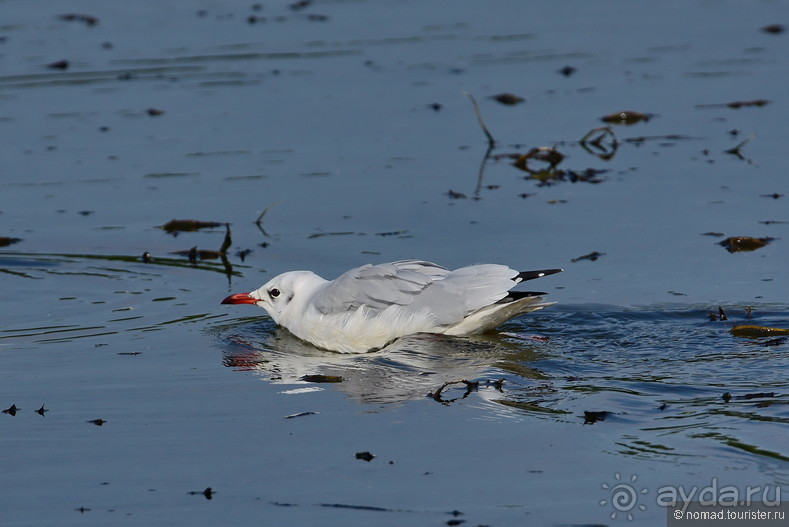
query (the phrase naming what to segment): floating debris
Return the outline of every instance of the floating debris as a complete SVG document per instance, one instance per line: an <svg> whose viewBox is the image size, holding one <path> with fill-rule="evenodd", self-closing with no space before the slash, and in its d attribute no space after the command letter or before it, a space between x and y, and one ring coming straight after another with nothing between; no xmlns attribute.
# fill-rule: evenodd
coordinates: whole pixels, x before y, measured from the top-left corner
<svg viewBox="0 0 789 527"><path fill-rule="evenodd" d="M376 456L371 453L368 451L364 451L362 452L358 452L355 454L355 458L361 460L367 461L368 462L372 461Z"/></svg>
<svg viewBox="0 0 789 527"><path fill-rule="evenodd" d="M351 231L344 231L340 232L327 232L315 233L308 236L307 239L312 239L324 237L329 236L335 236L356 235L360 235L364 234Z"/></svg>
<svg viewBox="0 0 789 527"><path fill-rule="evenodd" d="M64 60L60 60L47 64L46 67L50 69L56 69L65 70L69 68L70 64L71 63L67 60L63 59Z"/></svg>
<svg viewBox="0 0 789 527"><path fill-rule="evenodd" d="M531 173L536 172L527 166L527 160L534 160L547 163L551 169L554 168L561 163L565 156L560 152L554 148L550 147L536 147L531 149L525 154L519 155L516 160L512 163L515 167Z"/></svg>
<svg viewBox="0 0 789 527"><path fill-rule="evenodd" d="M736 325L730 329L730 333L735 336L749 338L772 337L778 335L789 335L789 329L752 325Z"/></svg>
<svg viewBox="0 0 789 527"><path fill-rule="evenodd" d="M306 412L301 412L285 416L286 419L290 419L300 417L313 415L317 415L318 413L319 412L309 411L304 411Z"/></svg>
<svg viewBox="0 0 789 527"><path fill-rule="evenodd" d="M618 148L618 142L615 134L612 128L608 126L598 127L592 129L583 136L579 143L587 152L598 157L603 160L608 160L613 158Z"/></svg>
<svg viewBox="0 0 789 527"><path fill-rule="evenodd" d="M761 248L765 246L769 243L774 240L774 238L766 237L759 238L744 236L738 236L734 237L730 237L717 243L731 253L753 251Z"/></svg>
<svg viewBox="0 0 789 527"><path fill-rule="evenodd" d="M606 254L596 251L594 251L587 254L571 259L571 262L576 262L584 260L596 261L599 258Z"/></svg>
<svg viewBox="0 0 789 527"><path fill-rule="evenodd" d="M13 416L16 416L16 413L22 409L18 408L15 404L12 404L9 408L2 410L2 413Z"/></svg>
<svg viewBox="0 0 789 527"><path fill-rule="evenodd" d="M724 233L712 231L709 231L701 234L704 236L719 237L725 236L724 235Z"/></svg>
<svg viewBox="0 0 789 527"><path fill-rule="evenodd" d="M304 375L299 379L306 382L319 383L339 383L344 381L342 376L327 375L317 374L310 375Z"/></svg>
<svg viewBox="0 0 789 527"><path fill-rule="evenodd" d="M226 256L227 250L232 245L232 238L229 223L225 223L226 231L222 245L218 251L208 250L198 250L197 246L194 246L188 250L175 251L171 253L187 257L190 262L196 262L198 259L203 260L218 259L222 260L223 264L230 269L230 266Z"/></svg>
<svg viewBox="0 0 789 527"><path fill-rule="evenodd" d="M743 141L734 147L730 149L724 151L724 153L731 154L736 156L741 159L745 159L744 158L741 153L741 149L755 137L753 134L747 138Z"/></svg>
<svg viewBox="0 0 789 527"><path fill-rule="evenodd" d="M479 124L483 131L488 141L488 151L492 150L495 146L495 140L491 133L484 122L476 100L470 92L464 92L469 98L471 102L476 116Z"/></svg>
<svg viewBox="0 0 789 527"><path fill-rule="evenodd" d="M735 101L727 103L726 107L730 108L737 109L745 107L761 107L767 105L770 101L763 99L755 99L757 100L745 101Z"/></svg>
<svg viewBox="0 0 789 527"><path fill-rule="evenodd" d="M288 5L289 8L294 11L298 11L306 8L312 4L312 0L299 0L295 2Z"/></svg>
<svg viewBox="0 0 789 527"><path fill-rule="evenodd" d="M99 419L89 420L85 422L93 424L97 426L102 426L108 421L100 418Z"/></svg>
<svg viewBox="0 0 789 527"><path fill-rule="evenodd" d="M217 491L213 490L211 487L207 487L207 488L201 491L189 491L188 494L191 495L200 495L204 496L207 500L212 500L213 496Z"/></svg>
<svg viewBox="0 0 789 527"><path fill-rule="evenodd" d="M604 421L612 412L606 411L584 411L584 424L593 424L596 422Z"/></svg>
<svg viewBox="0 0 789 527"><path fill-rule="evenodd" d="M748 400L766 398L772 398L776 396L775 392L759 392L755 393L750 393L739 396L734 397L735 400Z"/></svg>
<svg viewBox="0 0 789 527"><path fill-rule="evenodd" d="M502 104L512 106L524 102L525 100L524 98L510 93L502 93L490 97L492 99Z"/></svg>
<svg viewBox="0 0 789 527"><path fill-rule="evenodd" d="M99 23L99 19L96 17L91 15L70 13L68 14L59 15L58 18L65 21L75 21L84 23L88 26L94 26Z"/></svg>
<svg viewBox="0 0 789 527"><path fill-rule="evenodd" d="M152 117L164 115L166 112L163 110L151 107L146 110L147 115L152 116Z"/></svg>
<svg viewBox="0 0 789 527"><path fill-rule="evenodd" d="M174 251L170 254L176 254L182 256L186 256L190 262L195 262L198 260L209 260L221 258L225 255L219 251L209 250L199 250L196 245L188 250Z"/></svg>
<svg viewBox="0 0 789 527"><path fill-rule="evenodd" d="M463 379L456 381L449 381L444 383L439 389L434 392L428 393L427 396L443 404L449 404L459 399L463 399L478 389L479 383L478 381L470 381ZM442 391L447 387L454 384L465 384L466 389L462 396L447 400L442 398Z"/></svg>
<svg viewBox="0 0 789 527"><path fill-rule="evenodd" d="M765 99L754 99L756 100L744 101L734 101L726 103L696 104L695 108L705 109L710 108L724 108L738 109L746 107L761 107L770 103L770 101Z"/></svg>
<svg viewBox="0 0 789 527"><path fill-rule="evenodd" d="M386 512L391 511L397 511L397 509L392 509L376 506L355 505L338 503L321 503L320 506L323 507L333 508L348 509L357 510Z"/></svg>
<svg viewBox="0 0 789 527"><path fill-rule="evenodd" d="M23 240L19 238L9 237L0 237L0 247L3 247L11 245L19 242Z"/></svg>
<svg viewBox="0 0 789 527"><path fill-rule="evenodd" d="M709 313L709 319L712 321L726 321L727 317L722 307L718 305L718 313L716 314L715 312L711 311Z"/></svg>
<svg viewBox="0 0 789 527"><path fill-rule="evenodd" d="M173 219L159 227L175 237L180 232L194 232L206 228L214 228L224 225L221 222L205 221L186 219L183 220Z"/></svg>
<svg viewBox="0 0 789 527"><path fill-rule="evenodd" d="M453 191L452 189L449 189L447 193L445 194L450 197L448 198L455 199L466 199L467 195L460 192Z"/></svg>
<svg viewBox="0 0 789 527"><path fill-rule="evenodd" d="M785 26L781 24L770 24L761 28L762 31L771 34L779 34L785 32Z"/></svg>
<svg viewBox="0 0 789 527"><path fill-rule="evenodd" d="M429 108L436 112L440 111L443 107L440 103L431 103L433 104L429 104L428 107Z"/></svg>
<svg viewBox="0 0 789 527"><path fill-rule="evenodd" d="M576 72L577 68L567 65L562 68L558 70L560 74L565 75L563 76L568 77Z"/></svg>
<svg viewBox="0 0 789 527"><path fill-rule="evenodd" d="M607 123L619 125L632 125L643 121L646 122L650 120L655 114L644 113L633 111L624 111L606 115L600 118L602 121Z"/></svg>

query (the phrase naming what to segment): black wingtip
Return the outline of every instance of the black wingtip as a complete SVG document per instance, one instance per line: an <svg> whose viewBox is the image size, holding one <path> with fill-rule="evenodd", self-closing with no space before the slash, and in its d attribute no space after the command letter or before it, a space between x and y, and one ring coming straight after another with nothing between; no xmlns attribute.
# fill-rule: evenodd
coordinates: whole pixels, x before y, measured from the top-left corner
<svg viewBox="0 0 789 527"><path fill-rule="evenodd" d="M558 273L563 271L563 269L543 269L545 270L528 271L520 272L513 280L519 281L523 281L535 279L554 274Z"/></svg>
<svg viewBox="0 0 789 527"><path fill-rule="evenodd" d="M509 291L507 296L498 303L507 303L519 300L528 297L540 297L548 295L548 292L526 291Z"/></svg>

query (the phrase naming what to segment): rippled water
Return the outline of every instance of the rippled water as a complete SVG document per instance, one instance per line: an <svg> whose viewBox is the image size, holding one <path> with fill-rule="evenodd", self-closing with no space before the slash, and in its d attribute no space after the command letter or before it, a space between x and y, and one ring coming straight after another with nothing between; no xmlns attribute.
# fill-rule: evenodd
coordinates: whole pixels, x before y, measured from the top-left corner
<svg viewBox="0 0 789 527"><path fill-rule="evenodd" d="M743 338L729 332L736 323L787 328L789 228L785 194L786 34L763 31L784 14L775 2L667 3L644 6L622 2L430 2L326 1L272 4L219 1L116 5L80 0L67 7L6 0L0 33L0 392L0 525L257 525L263 522L300 525L556 525L664 522L659 488L698 489L712 485L787 490L787 337ZM564 273L540 280L556 306L506 324L498 333L477 338L411 336L378 353L348 356L317 350L275 327L262 311L218 304L228 293L252 290L279 272L309 267L329 279L358 264L422 257L453 268L487 260L527 268L565 267ZM564 156L556 170L520 170L512 162L535 147L554 148ZM625 111L650 115L631 126L612 125L599 142L580 140L607 115ZM771 239L756 251L728 253L719 243L731 235ZM160 227L175 218L215 222L215 226L170 234ZM473 95L496 144L490 149L466 92ZM526 100L512 107L491 97L507 91ZM630 502L614 506L616 487L634 491Z"/></svg>

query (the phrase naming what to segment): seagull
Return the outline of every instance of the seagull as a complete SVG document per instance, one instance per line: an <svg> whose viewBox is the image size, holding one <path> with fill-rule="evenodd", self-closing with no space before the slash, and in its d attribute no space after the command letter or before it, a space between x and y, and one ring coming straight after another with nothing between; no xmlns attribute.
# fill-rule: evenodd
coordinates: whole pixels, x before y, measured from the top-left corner
<svg viewBox="0 0 789 527"><path fill-rule="evenodd" d="M253 304L265 309L276 324L285 328L298 338L321 348L342 353L362 353L379 350L398 338L418 333L431 333L458 336L479 334L494 329L511 318L549 306L540 296L548 293L511 291L520 282L558 273L563 269L550 269L520 272L500 264L483 264L464 267L451 271L434 263L416 260L403 260L376 265L369 264L349 270L334 280L329 281L310 271L293 271L280 274L255 291L229 295L221 304Z"/></svg>

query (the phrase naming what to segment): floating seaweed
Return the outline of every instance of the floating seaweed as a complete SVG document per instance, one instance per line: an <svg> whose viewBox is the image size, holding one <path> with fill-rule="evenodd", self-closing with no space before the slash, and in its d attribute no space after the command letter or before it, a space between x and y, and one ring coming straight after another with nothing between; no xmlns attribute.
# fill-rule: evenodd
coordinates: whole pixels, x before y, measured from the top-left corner
<svg viewBox="0 0 789 527"><path fill-rule="evenodd" d="M597 422L605 421L608 416L612 413L608 411L584 411L584 424L593 424Z"/></svg>
<svg viewBox="0 0 789 527"><path fill-rule="evenodd" d="M701 108L705 109L710 108L725 108L738 109L746 107L761 107L770 103L770 101L765 99L754 99L756 100L742 101L734 101L726 103L719 103L699 104L695 105L695 108Z"/></svg>
<svg viewBox="0 0 789 527"><path fill-rule="evenodd" d="M316 383L339 383L344 381L342 376L329 375L315 374L309 374L301 377L300 380L307 382Z"/></svg>
<svg viewBox="0 0 789 527"><path fill-rule="evenodd" d="M356 452L355 455L355 459L362 460L369 462L376 457L375 455L368 451L364 451L362 452Z"/></svg>
<svg viewBox="0 0 789 527"><path fill-rule="evenodd" d="M213 496L217 491L214 490L210 487L208 487L201 491L189 491L188 494L191 495L200 495L204 496L207 500L212 500Z"/></svg>
<svg viewBox="0 0 789 527"><path fill-rule="evenodd" d="M554 168L561 163L565 156L553 147L536 147L531 149L526 153L518 156L512 164L518 169L532 173L536 171L527 166L527 161L531 160L540 161L548 164L550 169Z"/></svg>
<svg viewBox="0 0 789 527"><path fill-rule="evenodd" d="M774 238L768 237L757 238L746 236L737 236L727 238L720 242L717 243L731 253L753 251L762 248L772 241L774 241Z"/></svg>
<svg viewBox="0 0 789 527"><path fill-rule="evenodd" d="M785 26L781 24L769 24L761 28L762 31L771 34L779 34L785 32Z"/></svg>
<svg viewBox="0 0 789 527"><path fill-rule="evenodd" d="M576 262L580 261L585 260L595 261L605 254L597 251L593 251L587 254L571 259L571 262Z"/></svg>
<svg viewBox="0 0 789 527"><path fill-rule="evenodd" d="M232 244L232 239L229 224L227 222L225 236L222 245L218 251L208 250L198 250L196 245L188 250L176 251L170 253L185 256L192 262L199 260L216 259L221 259L226 267L229 268L230 266L226 256L228 250Z"/></svg>
<svg viewBox="0 0 789 527"><path fill-rule="evenodd" d="M560 74L565 75L563 76L568 77L575 73L577 70L576 68L568 65L567 65L562 68L558 70Z"/></svg>
<svg viewBox="0 0 789 527"><path fill-rule="evenodd" d="M709 312L709 319L712 321L725 321L728 319L722 307L718 305L718 313L716 313L712 311Z"/></svg>
<svg viewBox="0 0 789 527"><path fill-rule="evenodd" d="M736 325L730 329L730 333L735 336L740 337L752 338L769 337L780 335L789 335L789 329L752 325Z"/></svg>
<svg viewBox="0 0 789 527"><path fill-rule="evenodd" d="M645 113L634 111L623 111L606 115L600 118L602 121L610 124L623 125L631 125L636 123L649 121L656 114Z"/></svg>
<svg viewBox="0 0 789 527"><path fill-rule="evenodd" d="M59 15L58 18L64 21L73 21L85 23L88 26L94 26L99 23L99 19L95 16L84 14L69 13L67 14Z"/></svg>
<svg viewBox="0 0 789 527"><path fill-rule="evenodd" d="M3 247L11 245L19 242L23 240L19 238L9 237L0 237L0 247Z"/></svg>
<svg viewBox="0 0 789 527"><path fill-rule="evenodd" d="M50 69L56 69L65 70L69 68L70 64L70 63L67 59L63 59L50 63L45 66Z"/></svg>
<svg viewBox="0 0 789 527"><path fill-rule="evenodd" d="M460 192L454 191L450 188L446 194L447 195L452 199L466 199L467 195Z"/></svg>
<svg viewBox="0 0 789 527"><path fill-rule="evenodd" d="M223 225L219 222L185 219L181 220L173 219L159 227L175 237L180 232L194 232L206 228L214 228Z"/></svg>
<svg viewBox="0 0 789 527"><path fill-rule="evenodd" d="M522 97L518 96L511 93L501 93L490 97L494 100L502 104L512 106L523 102L526 100Z"/></svg>

